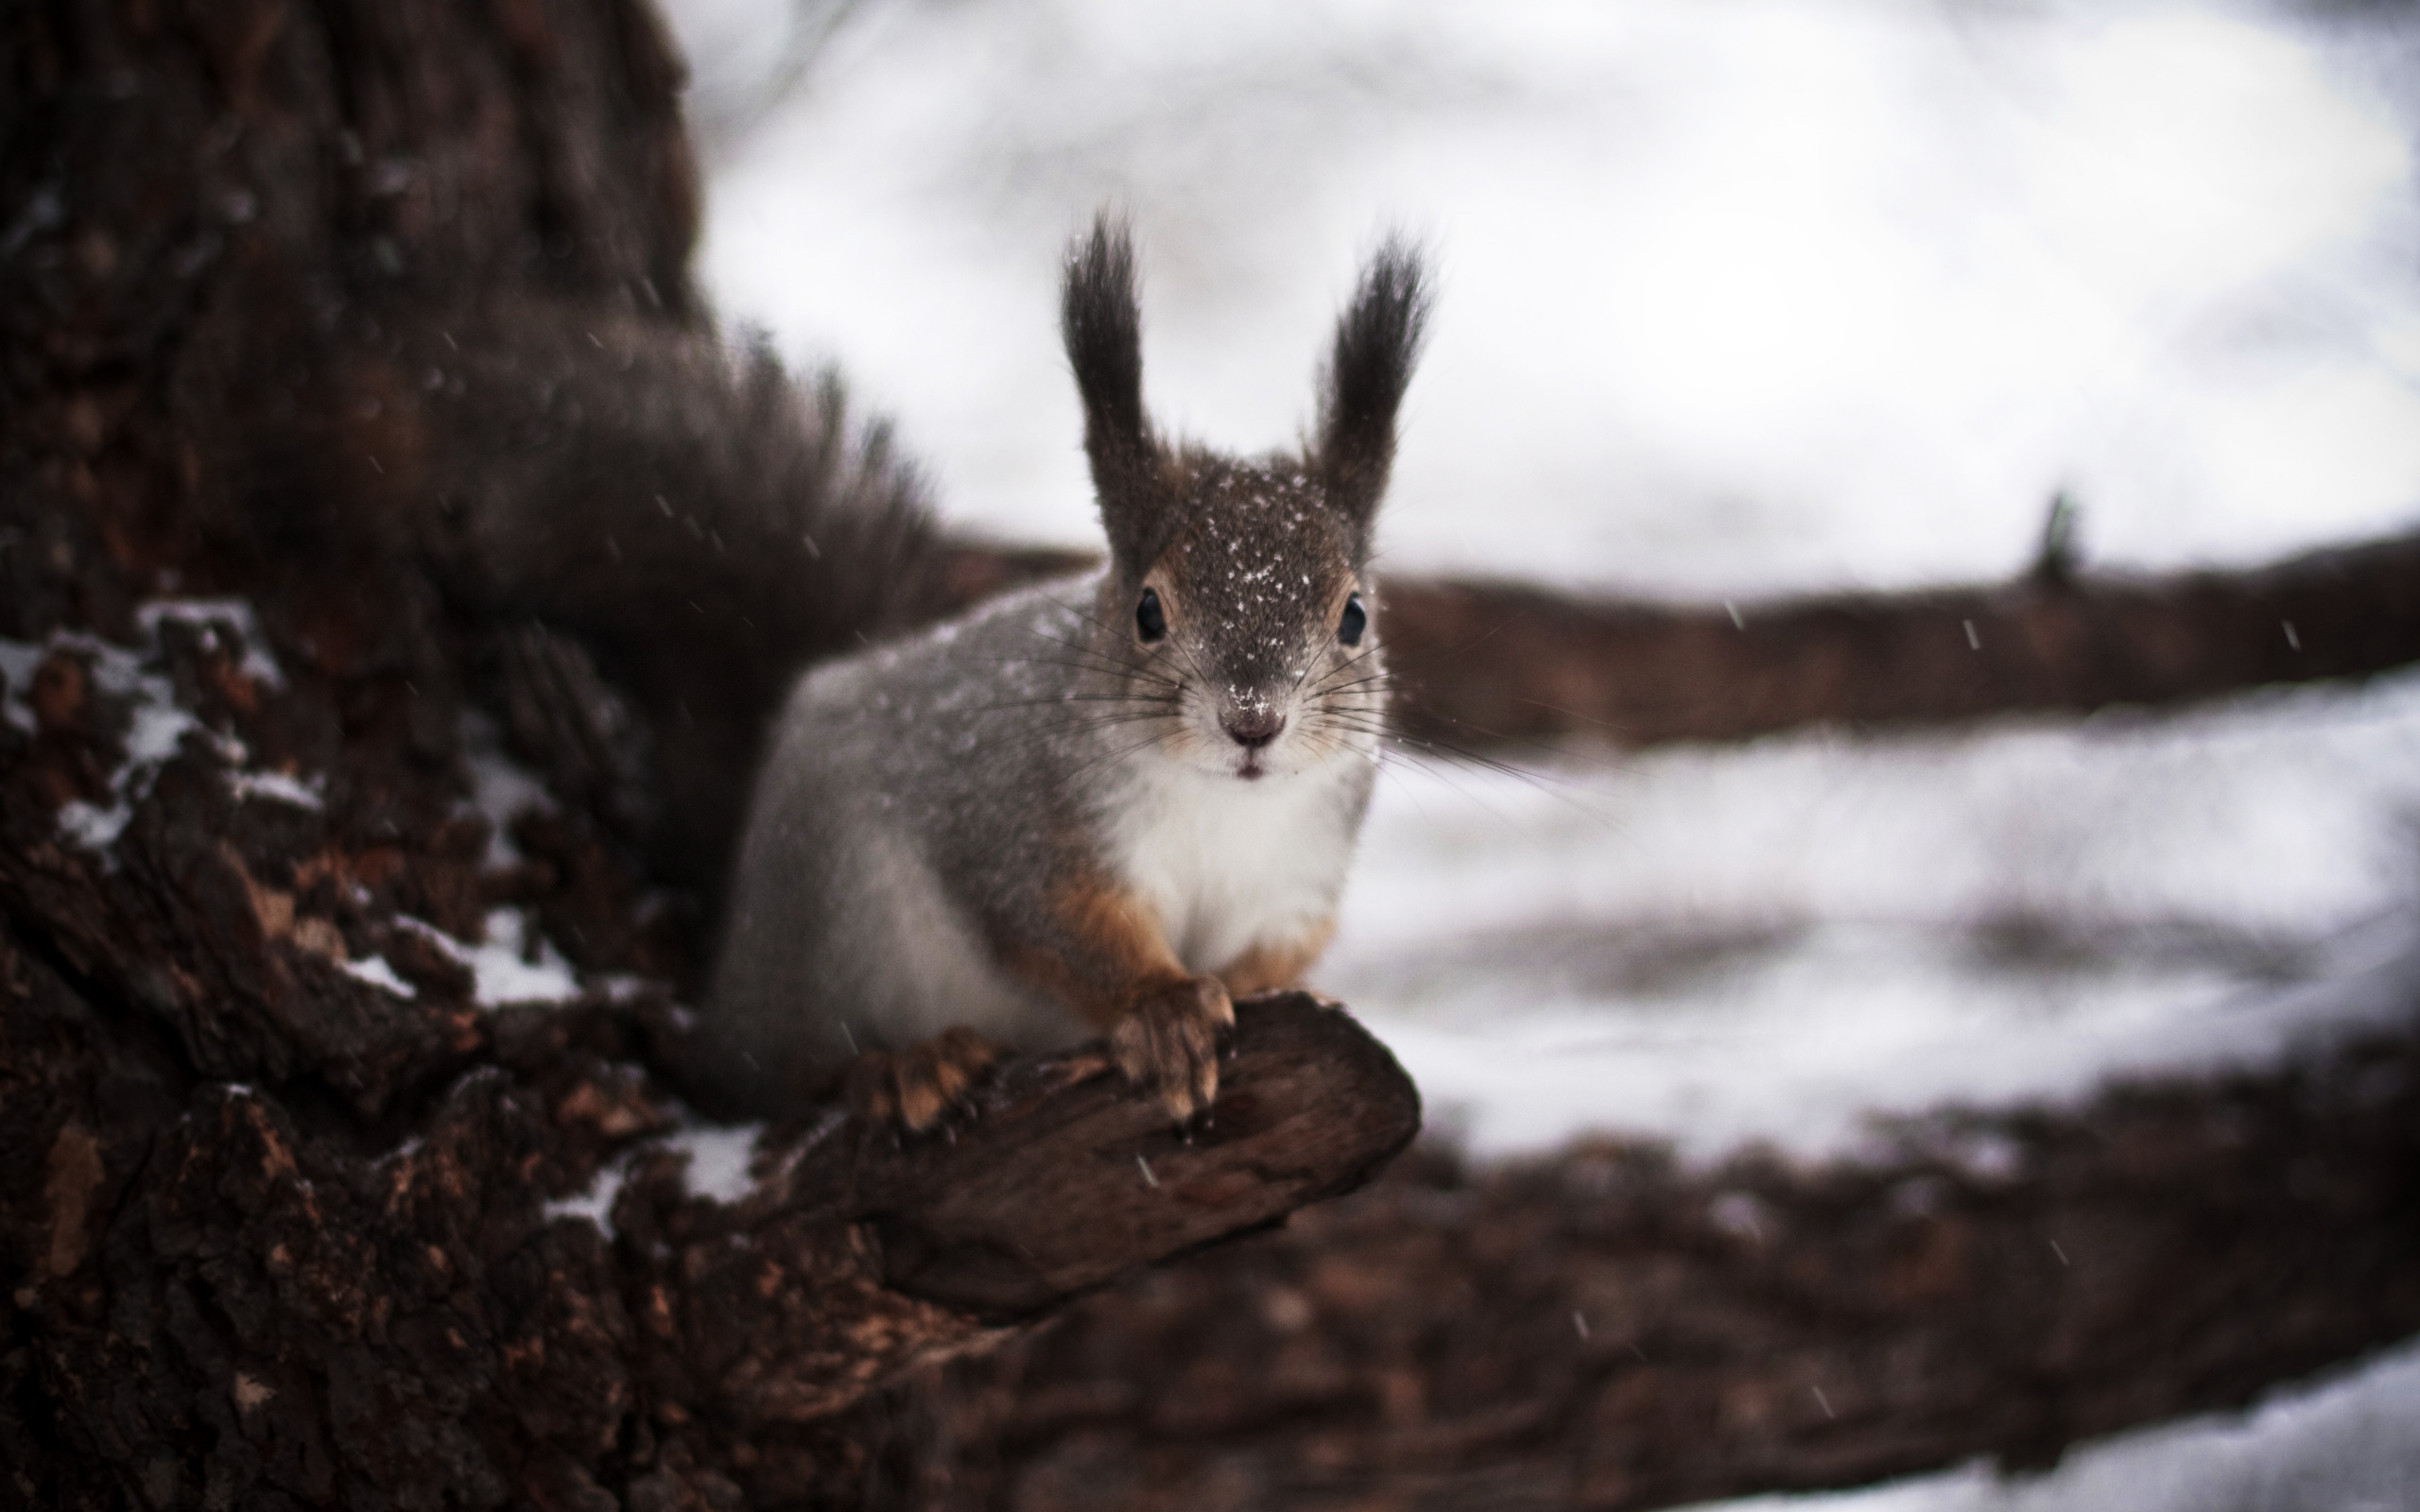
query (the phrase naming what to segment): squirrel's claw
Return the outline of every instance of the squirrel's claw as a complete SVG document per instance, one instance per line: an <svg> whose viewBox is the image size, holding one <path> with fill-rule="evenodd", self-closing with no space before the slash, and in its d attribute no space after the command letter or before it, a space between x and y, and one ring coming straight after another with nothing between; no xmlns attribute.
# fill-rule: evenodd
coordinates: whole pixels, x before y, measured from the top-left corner
<svg viewBox="0 0 2420 1512"><path fill-rule="evenodd" d="M1169 1116L1180 1125L1210 1107L1217 1093L1219 1040L1234 1028L1235 1017L1229 994L1216 977L1202 976L1170 984L1145 996L1113 1029L1109 1038L1113 1056L1129 1083L1155 1091Z"/></svg>
<svg viewBox="0 0 2420 1512"><path fill-rule="evenodd" d="M969 1028L959 1027L897 1051L876 1051L861 1056L849 1071L847 1096L851 1111L869 1124L890 1126L913 1135L930 1132L955 1110L971 1115L970 1095L998 1059L1001 1052Z"/></svg>

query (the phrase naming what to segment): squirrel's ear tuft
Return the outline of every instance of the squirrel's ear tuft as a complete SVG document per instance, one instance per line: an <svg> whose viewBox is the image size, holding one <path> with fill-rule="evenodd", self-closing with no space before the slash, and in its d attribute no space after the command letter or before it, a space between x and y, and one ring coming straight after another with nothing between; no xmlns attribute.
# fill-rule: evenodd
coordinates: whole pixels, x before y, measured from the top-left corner
<svg viewBox="0 0 2420 1512"><path fill-rule="evenodd" d="M1085 411L1085 446L1107 536L1121 567L1138 577L1157 552L1162 512L1157 496L1158 449L1143 409L1140 367L1140 320L1132 239L1126 225L1104 212L1097 216L1090 233L1071 244L1065 266L1062 302L1062 334Z"/></svg>
<svg viewBox="0 0 2420 1512"><path fill-rule="evenodd" d="M1398 235L1390 235L1363 270L1353 301L1340 320L1322 386L1316 466L1325 478L1333 499L1365 533L1383 495L1394 450L1396 413L1419 353L1431 303L1420 249Z"/></svg>

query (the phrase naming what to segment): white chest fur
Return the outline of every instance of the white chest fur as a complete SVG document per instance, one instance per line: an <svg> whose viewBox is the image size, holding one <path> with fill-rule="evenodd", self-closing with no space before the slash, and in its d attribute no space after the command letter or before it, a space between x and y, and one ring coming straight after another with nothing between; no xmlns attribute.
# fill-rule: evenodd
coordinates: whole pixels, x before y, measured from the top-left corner
<svg viewBox="0 0 2420 1512"><path fill-rule="evenodd" d="M1158 915L1167 940L1186 971L1204 973L1224 968L1255 945L1291 948L1322 930L1334 914L1352 854L1358 819L1357 773L1349 757L1303 772L1249 782L1149 758L1129 769L1134 788L1114 808L1109 850L1122 878Z"/></svg>

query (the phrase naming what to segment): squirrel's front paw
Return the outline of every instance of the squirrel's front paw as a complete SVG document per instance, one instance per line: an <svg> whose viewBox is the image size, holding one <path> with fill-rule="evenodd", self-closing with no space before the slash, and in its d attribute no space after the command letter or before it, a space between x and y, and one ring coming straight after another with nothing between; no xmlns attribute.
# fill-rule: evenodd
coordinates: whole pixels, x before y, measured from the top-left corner
<svg viewBox="0 0 2420 1512"><path fill-rule="evenodd" d="M959 1027L897 1051L873 1051L861 1056L850 1068L846 1093L852 1113L870 1123L890 1125L915 1135L930 1131L955 1108L960 1107L1000 1057L1000 1051L971 1029Z"/></svg>
<svg viewBox="0 0 2420 1512"><path fill-rule="evenodd" d="M1147 994L1113 1027L1109 1042L1118 1067L1131 1083L1154 1090L1172 1118L1181 1123L1210 1107L1217 1091L1219 1038L1234 1027L1235 1016L1227 989L1216 977L1202 976L1168 984Z"/></svg>

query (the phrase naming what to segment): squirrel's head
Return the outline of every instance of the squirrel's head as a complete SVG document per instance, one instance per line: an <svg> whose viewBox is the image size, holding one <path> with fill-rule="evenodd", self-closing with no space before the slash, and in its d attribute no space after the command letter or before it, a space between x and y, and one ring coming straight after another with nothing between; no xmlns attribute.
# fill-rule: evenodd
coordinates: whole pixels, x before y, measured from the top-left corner
<svg viewBox="0 0 2420 1512"><path fill-rule="evenodd" d="M1139 689L1134 697L1164 701L1167 753L1205 769L1250 778L1291 772L1374 747L1383 715L1385 687L1368 566L1373 527L1394 454L1396 414L1418 352L1428 306L1418 252L1390 238L1364 268L1322 374L1316 432L1300 453L1240 460L1160 440L1142 404L1139 314L1131 237L1105 215L1071 249L1063 293L1063 333L1085 410L1085 447L1112 556L1095 627Z"/></svg>

